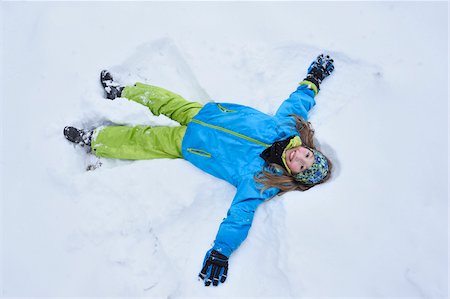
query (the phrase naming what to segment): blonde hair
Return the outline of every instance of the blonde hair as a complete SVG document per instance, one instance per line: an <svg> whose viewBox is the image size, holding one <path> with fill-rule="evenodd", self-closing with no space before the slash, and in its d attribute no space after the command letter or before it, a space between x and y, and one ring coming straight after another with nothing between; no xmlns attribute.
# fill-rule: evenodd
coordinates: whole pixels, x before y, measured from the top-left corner
<svg viewBox="0 0 450 299"><path fill-rule="evenodd" d="M281 190L278 194L278 196L290 191L305 191L316 185L326 182L330 177L332 170L332 162L324 155L327 161L329 170L326 176L319 182L313 185L309 185L299 182L293 176L289 174L285 168L275 163L266 164L262 170L254 176L255 181L265 186L261 189L261 193L270 188L277 188ZM308 147L312 149L319 150L315 147L313 138L314 136L314 131L310 122L305 121L303 118L297 115L290 115L296 120L295 128L298 132L302 141L302 146Z"/></svg>

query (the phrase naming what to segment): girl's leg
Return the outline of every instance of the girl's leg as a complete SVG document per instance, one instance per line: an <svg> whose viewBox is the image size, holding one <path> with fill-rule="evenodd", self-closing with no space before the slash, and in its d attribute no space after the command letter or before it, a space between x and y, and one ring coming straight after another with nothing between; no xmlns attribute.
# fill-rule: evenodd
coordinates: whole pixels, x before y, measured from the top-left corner
<svg viewBox="0 0 450 299"><path fill-rule="evenodd" d="M108 126L97 128L94 132L92 139L92 150L94 154L100 157L135 160L163 158L182 158L181 147L183 138L186 130L186 126L165 127L135 126Z"/></svg>
<svg viewBox="0 0 450 299"><path fill-rule="evenodd" d="M157 116L163 114L183 125L187 125L190 121L199 111L203 106L202 104L195 102L189 102L179 95L160 87L139 83L137 83L133 86L126 86L122 92L122 96L146 106L150 109L153 114Z"/></svg>

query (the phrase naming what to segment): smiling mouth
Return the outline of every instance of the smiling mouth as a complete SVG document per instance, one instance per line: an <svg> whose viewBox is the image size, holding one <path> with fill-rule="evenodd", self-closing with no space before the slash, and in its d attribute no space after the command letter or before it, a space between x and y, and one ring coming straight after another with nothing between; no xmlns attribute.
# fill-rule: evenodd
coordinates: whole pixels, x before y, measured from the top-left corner
<svg viewBox="0 0 450 299"><path fill-rule="evenodd" d="M291 151L290 155L289 156L289 160L292 161L294 155L294 151Z"/></svg>

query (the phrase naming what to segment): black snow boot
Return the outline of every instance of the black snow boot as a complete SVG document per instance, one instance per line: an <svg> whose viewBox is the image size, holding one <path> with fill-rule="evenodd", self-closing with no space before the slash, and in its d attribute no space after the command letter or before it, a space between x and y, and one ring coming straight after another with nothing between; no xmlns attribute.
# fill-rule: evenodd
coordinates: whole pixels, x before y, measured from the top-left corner
<svg viewBox="0 0 450 299"><path fill-rule="evenodd" d="M78 129L74 127L68 126L67 125L64 129L64 135L66 139L73 143L78 144L82 146L86 146L90 147L91 146L91 142L93 131L86 131Z"/></svg>
<svg viewBox="0 0 450 299"><path fill-rule="evenodd" d="M100 81L106 93L106 97L111 100L113 100L116 98L121 97L122 90L125 88L121 86L116 82L114 82L114 80L110 72L106 70L102 70L100 76Z"/></svg>

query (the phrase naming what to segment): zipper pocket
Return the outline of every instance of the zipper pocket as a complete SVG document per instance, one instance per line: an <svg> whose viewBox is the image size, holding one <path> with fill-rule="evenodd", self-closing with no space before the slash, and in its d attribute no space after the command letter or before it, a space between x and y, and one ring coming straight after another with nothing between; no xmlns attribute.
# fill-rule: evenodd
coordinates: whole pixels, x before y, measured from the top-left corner
<svg viewBox="0 0 450 299"><path fill-rule="evenodd" d="M238 112L235 110L231 110L226 108L219 104L217 104L217 107L223 112L228 112L226 113L234 112Z"/></svg>
<svg viewBox="0 0 450 299"><path fill-rule="evenodd" d="M203 150L191 148L187 148L187 151L194 154L205 157L210 158L213 156L209 153Z"/></svg>

